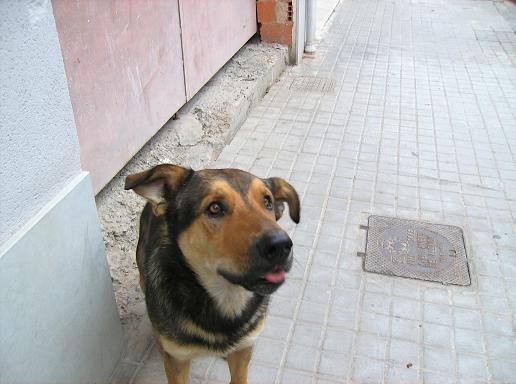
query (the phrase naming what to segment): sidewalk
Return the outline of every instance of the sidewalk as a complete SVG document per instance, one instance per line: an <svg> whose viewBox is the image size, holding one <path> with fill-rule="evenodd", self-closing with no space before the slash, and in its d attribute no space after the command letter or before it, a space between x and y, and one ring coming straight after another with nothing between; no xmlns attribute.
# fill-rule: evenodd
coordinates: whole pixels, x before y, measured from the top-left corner
<svg viewBox="0 0 516 384"><path fill-rule="evenodd" d="M274 297L265 329L257 344L251 367L250 383L445 383L516 382L516 35L491 1L479 0L418 1L342 0L320 45L315 58L289 70L258 105L213 167L240 167L261 176L279 176L289 179L303 198L301 222L297 227L282 219L294 238L296 262L287 282ZM469 288L363 273L357 251L364 251L365 235L358 227L372 214L410 218L461 226L464 230L472 280ZM227 364L221 360L205 359L194 362L191 383L229 383ZM161 359L154 347L132 382L136 383L165 382Z"/></svg>
<svg viewBox="0 0 516 384"><path fill-rule="evenodd" d="M330 20L340 1L341 0L316 0L316 39L319 40L324 37L324 32L326 29L326 24L331 22Z"/></svg>

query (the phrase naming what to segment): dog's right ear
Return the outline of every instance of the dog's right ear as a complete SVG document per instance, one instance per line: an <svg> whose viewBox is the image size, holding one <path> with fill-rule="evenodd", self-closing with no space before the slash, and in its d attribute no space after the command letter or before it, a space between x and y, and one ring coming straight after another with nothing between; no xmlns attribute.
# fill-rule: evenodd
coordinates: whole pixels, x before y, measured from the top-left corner
<svg viewBox="0 0 516 384"><path fill-rule="evenodd" d="M183 183L187 176L194 172L193 170L170 164L163 164L139 173L132 174L127 176L125 182L124 190L132 190L146 199L151 203L155 212L157 207L166 203L166 196L178 190Z"/></svg>

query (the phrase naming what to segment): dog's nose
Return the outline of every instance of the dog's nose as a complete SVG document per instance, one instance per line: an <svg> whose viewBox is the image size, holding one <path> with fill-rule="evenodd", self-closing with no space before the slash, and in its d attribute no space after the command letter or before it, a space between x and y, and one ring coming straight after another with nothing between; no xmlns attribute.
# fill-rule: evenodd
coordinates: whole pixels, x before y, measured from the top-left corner
<svg viewBox="0 0 516 384"><path fill-rule="evenodd" d="M284 232L270 232L261 236L258 240L256 244L257 249L259 254L263 257L274 263L283 263L287 259L290 254L293 244L289 236Z"/></svg>

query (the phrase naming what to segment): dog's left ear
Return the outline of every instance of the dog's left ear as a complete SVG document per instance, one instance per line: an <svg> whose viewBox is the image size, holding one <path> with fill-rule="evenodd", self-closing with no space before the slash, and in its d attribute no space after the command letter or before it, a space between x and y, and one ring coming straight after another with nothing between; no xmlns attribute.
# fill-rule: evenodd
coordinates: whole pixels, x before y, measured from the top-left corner
<svg viewBox="0 0 516 384"><path fill-rule="evenodd" d="M275 210L276 220L280 219L283 213L284 209L283 203L286 202L289 207L289 214L291 218L296 224L299 223L300 217L300 204L299 197L296 191L288 182L281 178L273 177L272 178L264 179L264 183L270 188L275 200L274 208Z"/></svg>
<svg viewBox="0 0 516 384"><path fill-rule="evenodd" d="M165 204L168 196L178 190L188 175L193 172L193 170L170 164L162 164L143 172L132 174L127 176L125 182L124 190L132 190L146 199L150 202L155 213L162 211L160 208Z"/></svg>

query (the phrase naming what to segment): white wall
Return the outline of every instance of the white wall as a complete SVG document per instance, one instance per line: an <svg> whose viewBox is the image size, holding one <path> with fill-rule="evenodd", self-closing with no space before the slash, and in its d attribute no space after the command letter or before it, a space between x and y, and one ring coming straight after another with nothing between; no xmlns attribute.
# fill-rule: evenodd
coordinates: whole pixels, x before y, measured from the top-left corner
<svg viewBox="0 0 516 384"><path fill-rule="evenodd" d="M123 345L123 335L115 302L89 176L84 172L74 178L19 231L0 247L0 383L26 383L34 384L59 383L66 384L107 383L120 358Z"/></svg>
<svg viewBox="0 0 516 384"><path fill-rule="evenodd" d="M81 171L78 140L51 3L47 0L0 0L0 378L0 383L86 383L107 382L121 355L123 337L114 297L90 179L87 173Z"/></svg>
<svg viewBox="0 0 516 384"><path fill-rule="evenodd" d="M0 211L0 245L4 242L61 189L71 177L80 173L79 147L61 52L50 1L2 0L0 4Z"/></svg>

